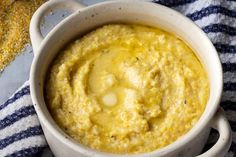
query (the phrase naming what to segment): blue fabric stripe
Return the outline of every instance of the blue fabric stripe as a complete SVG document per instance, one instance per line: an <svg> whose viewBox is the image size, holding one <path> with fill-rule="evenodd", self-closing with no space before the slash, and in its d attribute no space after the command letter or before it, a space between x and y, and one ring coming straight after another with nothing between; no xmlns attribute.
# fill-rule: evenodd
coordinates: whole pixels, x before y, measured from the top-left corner
<svg viewBox="0 0 236 157"><path fill-rule="evenodd" d="M231 151L235 153L236 151L236 143L233 141L231 145L230 150Z"/></svg>
<svg viewBox="0 0 236 157"><path fill-rule="evenodd" d="M224 85L223 90L226 91L236 91L236 83L228 82L226 83L224 83Z"/></svg>
<svg viewBox="0 0 236 157"><path fill-rule="evenodd" d="M224 85L223 90L226 91L236 91L236 83L228 82L224 83Z"/></svg>
<svg viewBox="0 0 236 157"><path fill-rule="evenodd" d="M226 72L227 71L232 72L236 72L236 63L222 63L223 71Z"/></svg>
<svg viewBox="0 0 236 157"><path fill-rule="evenodd" d="M18 133L13 134L13 135L0 140L0 149L2 149L11 144L17 141L30 137L40 135L44 134L43 133L43 132L41 128L41 126L33 126L35 127L30 127L25 130Z"/></svg>
<svg viewBox="0 0 236 157"><path fill-rule="evenodd" d="M236 132L236 122L234 121L229 120L229 123L231 127L232 131Z"/></svg>
<svg viewBox="0 0 236 157"><path fill-rule="evenodd" d="M228 101L224 101L220 103L220 106L223 107L224 110L226 111L231 110L236 111L236 102Z"/></svg>
<svg viewBox="0 0 236 157"><path fill-rule="evenodd" d="M9 115L8 116L1 120L0 121L0 130L6 128L6 127L11 125L15 123L17 121L21 119L30 115L36 114L36 113L33 106L32 105L30 106L22 107L22 108L14 112L13 114Z"/></svg>
<svg viewBox="0 0 236 157"><path fill-rule="evenodd" d="M202 28L205 33L217 33L221 32L229 35L234 36L236 35L236 29L235 27L227 26L229 25L219 24L213 24L206 26Z"/></svg>
<svg viewBox="0 0 236 157"><path fill-rule="evenodd" d="M13 153L9 155L5 156L6 157L31 157L38 153L39 152L46 148L46 146L37 146L35 147L27 148Z"/></svg>
<svg viewBox="0 0 236 157"><path fill-rule="evenodd" d="M214 45L218 52L223 53L236 53L236 46L234 45L223 44L219 43L215 43Z"/></svg>
<svg viewBox="0 0 236 157"><path fill-rule="evenodd" d="M16 100L24 96L25 95L29 95L30 94L30 90L29 86L27 86L21 89L21 90L14 94L14 96L6 101L5 103L0 106L0 110L1 110L10 104L14 103Z"/></svg>
<svg viewBox="0 0 236 157"><path fill-rule="evenodd" d="M197 11L191 14L189 14L185 15L194 21L202 19L202 18L210 15L213 14L221 13L221 14L231 17L236 18L236 12L232 10L230 10L224 7L220 6L211 6L213 5L206 7L199 11Z"/></svg>
<svg viewBox="0 0 236 157"><path fill-rule="evenodd" d="M192 3L198 0L153 0L153 2L164 5L168 7L175 7L187 4Z"/></svg>

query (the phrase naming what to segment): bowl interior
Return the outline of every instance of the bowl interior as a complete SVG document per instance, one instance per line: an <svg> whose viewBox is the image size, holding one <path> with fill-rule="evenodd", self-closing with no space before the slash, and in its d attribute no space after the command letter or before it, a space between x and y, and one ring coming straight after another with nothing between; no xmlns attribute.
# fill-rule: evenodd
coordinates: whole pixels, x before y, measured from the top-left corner
<svg viewBox="0 0 236 157"><path fill-rule="evenodd" d="M124 2L106 2L85 8L75 13L56 26L48 35L43 42L39 50L40 53L35 56L32 67L30 81L31 79L31 91L34 103L37 104L36 110L40 120L43 125L47 125L46 127L60 136L66 136L55 124L48 111L44 101L43 92L44 81L48 67L56 55L66 44L74 39L79 37L93 29L102 25L112 23L132 23L143 24L160 28L176 35L186 42L194 51L204 66L208 74L210 85L210 94L208 103L205 112L192 130L177 141L170 145L164 148L154 152L148 153L146 155L154 153L157 155L165 155L167 149L171 151L185 144L196 136L207 125L217 109L222 89L222 68L216 51L212 44L203 32L192 22L177 12L163 6L147 2L137 2L133 3L122 1ZM70 140L70 144L77 148L81 145ZM103 154L101 152L102 156L107 155L107 153Z"/></svg>

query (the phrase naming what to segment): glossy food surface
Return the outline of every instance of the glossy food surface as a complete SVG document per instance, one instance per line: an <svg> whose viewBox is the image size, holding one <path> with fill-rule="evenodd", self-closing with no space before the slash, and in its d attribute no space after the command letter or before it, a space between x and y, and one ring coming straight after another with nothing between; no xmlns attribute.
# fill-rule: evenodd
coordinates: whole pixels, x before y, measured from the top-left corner
<svg viewBox="0 0 236 157"><path fill-rule="evenodd" d="M138 25L112 24L101 27L91 32L79 39L73 42L60 52L52 64L48 72L48 77L45 83L45 94L46 102L51 113L56 122L65 132L82 144L101 151L116 153L133 153L150 152L170 144L188 132L196 123L204 111L209 95L209 84L206 72L192 50L181 40L175 36L169 33L159 29L146 26Z"/></svg>

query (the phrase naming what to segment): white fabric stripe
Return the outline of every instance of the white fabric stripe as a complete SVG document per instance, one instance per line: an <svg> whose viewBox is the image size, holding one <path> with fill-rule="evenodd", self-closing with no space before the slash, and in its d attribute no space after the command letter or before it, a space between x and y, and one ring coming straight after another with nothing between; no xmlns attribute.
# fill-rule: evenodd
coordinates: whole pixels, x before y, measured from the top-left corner
<svg viewBox="0 0 236 157"><path fill-rule="evenodd" d="M227 120L236 121L236 111L228 110L226 112L225 110L226 117L229 119ZM236 135L236 133L234 134ZM236 139L235 138L235 140L236 140ZM235 137L236 137L236 136L235 136Z"/></svg>
<svg viewBox="0 0 236 157"><path fill-rule="evenodd" d="M18 133L25 130L30 127L33 127L39 125L39 123L37 115L30 115L30 116L23 118L22 119L7 127L0 131L0 140L6 138L7 136L11 136L16 133Z"/></svg>
<svg viewBox="0 0 236 157"><path fill-rule="evenodd" d="M236 81L236 73L230 72L225 72L224 75L224 82L226 83L227 82L231 82L235 83Z"/></svg>
<svg viewBox="0 0 236 157"><path fill-rule="evenodd" d="M228 1L223 1L222 3L222 0L198 0L198 1L180 6L175 7L174 9L175 9L186 15L187 14L191 14L197 11L199 11L203 8L205 8L209 6L210 5L221 5L221 6L226 8L230 10L235 10L236 8L236 2Z"/></svg>
<svg viewBox="0 0 236 157"><path fill-rule="evenodd" d="M15 152L25 149L32 147L38 146L38 147L47 145L46 144L46 142L43 136L33 136L35 137L31 137L18 141L17 141L1 150L0 151L1 156L4 156L12 154L14 152Z"/></svg>
<svg viewBox="0 0 236 157"><path fill-rule="evenodd" d="M236 92L234 91L225 91L224 93L223 91L222 100L223 101L231 101L236 102Z"/></svg>
<svg viewBox="0 0 236 157"><path fill-rule="evenodd" d="M198 26L203 27L210 25L214 23L214 24L218 23L219 24L223 24L228 25L232 27L236 27L236 18L230 17L223 14L218 13L216 14L212 14L208 16L206 16L201 19L194 21Z"/></svg>
<svg viewBox="0 0 236 157"><path fill-rule="evenodd" d="M226 53L218 55L220 56L220 59L222 63L228 63L226 62L232 63L236 63L236 53Z"/></svg>
<svg viewBox="0 0 236 157"><path fill-rule="evenodd" d="M218 33L208 33L207 35L210 39L212 42L213 43L217 43L229 45L236 45L236 36L231 36L224 33L220 33L220 32Z"/></svg>
<svg viewBox="0 0 236 157"><path fill-rule="evenodd" d="M24 96L16 100L14 103L10 104L6 107L1 110L0 119L0 120L4 119L7 115L11 115L12 114L17 110L18 110L23 107L26 106L31 106L32 104L31 98L30 95L24 95Z"/></svg>

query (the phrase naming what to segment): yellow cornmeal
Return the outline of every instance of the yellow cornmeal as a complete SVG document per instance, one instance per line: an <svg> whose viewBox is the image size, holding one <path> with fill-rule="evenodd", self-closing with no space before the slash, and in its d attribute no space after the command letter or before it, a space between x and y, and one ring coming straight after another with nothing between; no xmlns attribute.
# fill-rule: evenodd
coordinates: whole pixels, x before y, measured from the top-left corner
<svg viewBox="0 0 236 157"><path fill-rule="evenodd" d="M203 67L191 49L181 40L175 36L159 29L145 26L137 25L110 24L106 25L93 31L81 38L73 42L60 53L55 59L48 72L48 78L45 83L45 94L46 102L54 119L57 123L66 133L79 142L89 147L102 151L114 153L134 153L149 152L163 147L172 143L185 134L194 126L204 111L209 95L209 87L207 75Z"/></svg>
<svg viewBox="0 0 236 157"><path fill-rule="evenodd" d="M7 64L9 64L15 57L24 47L29 41L29 25L31 17L36 9L46 0L0 0L0 70L3 70Z"/></svg>

